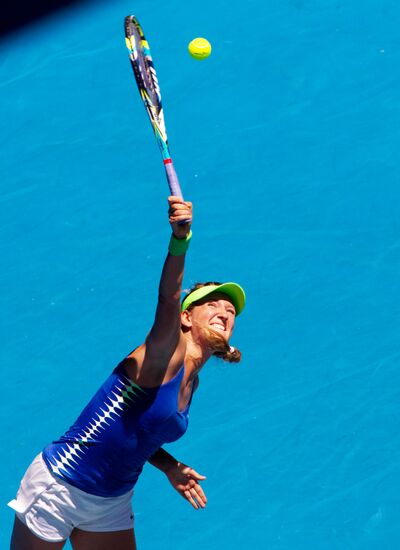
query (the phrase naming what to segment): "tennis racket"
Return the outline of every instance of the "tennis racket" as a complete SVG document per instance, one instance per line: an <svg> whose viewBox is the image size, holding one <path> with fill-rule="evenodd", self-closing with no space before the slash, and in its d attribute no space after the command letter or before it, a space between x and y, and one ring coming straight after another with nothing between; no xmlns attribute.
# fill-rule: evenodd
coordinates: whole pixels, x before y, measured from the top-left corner
<svg viewBox="0 0 400 550"><path fill-rule="evenodd" d="M136 17L132 15L125 17L125 27L126 45L129 51L129 55L139 92L147 112L162 155L163 161L170 190L172 195L183 198L179 182L171 157L169 149L162 104L160 90L150 51L149 45L145 38L143 31Z"/></svg>

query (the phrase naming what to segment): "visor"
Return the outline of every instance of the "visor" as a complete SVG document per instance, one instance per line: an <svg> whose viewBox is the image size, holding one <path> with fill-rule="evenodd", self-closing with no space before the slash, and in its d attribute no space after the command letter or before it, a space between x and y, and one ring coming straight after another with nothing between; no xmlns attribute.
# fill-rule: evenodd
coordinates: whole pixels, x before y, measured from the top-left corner
<svg viewBox="0 0 400 550"><path fill-rule="evenodd" d="M207 285L199 288L188 294L183 300L181 308L183 311L189 308L189 306L211 294L216 293L216 292L226 294L232 302L236 311L236 316L240 314L244 308L246 299L245 292L241 286L232 282L228 282L220 285Z"/></svg>

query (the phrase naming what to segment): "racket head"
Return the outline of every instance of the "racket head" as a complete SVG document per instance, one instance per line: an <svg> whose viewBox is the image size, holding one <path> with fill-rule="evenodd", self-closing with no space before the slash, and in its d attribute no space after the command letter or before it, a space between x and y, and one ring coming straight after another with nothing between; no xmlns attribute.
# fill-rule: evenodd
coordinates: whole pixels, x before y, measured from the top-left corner
<svg viewBox="0 0 400 550"><path fill-rule="evenodd" d="M170 158L168 147L168 141L165 124L161 96L159 85L151 54L150 48L139 22L135 16L131 15L125 17L124 25L125 29L125 41L127 46L132 67L139 91L148 114L155 134L164 158Z"/></svg>

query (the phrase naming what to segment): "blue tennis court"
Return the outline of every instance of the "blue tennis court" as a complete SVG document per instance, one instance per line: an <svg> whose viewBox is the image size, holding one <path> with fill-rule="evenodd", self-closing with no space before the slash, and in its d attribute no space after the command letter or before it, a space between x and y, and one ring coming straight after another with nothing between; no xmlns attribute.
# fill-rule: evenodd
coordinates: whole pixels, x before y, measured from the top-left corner
<svg viewBox="0 0 400 550"><path fill-rule="evenodd" d="M269 0L189 3L114 0L61 11L3 39L1 59L2 178L0 183L1 253L1 309L0 326L3 400L0 484L0 548L8 547L14 512L7 507L29 462L49 441L63 433L116 364L144 338L153 320L159 274L170 235L166 214L168 189L159 152L133 79L123 35L123 17L133 12L140 18L151 46L162 92L170 146L185 197L194 203L193 239L187 262L185 288L198 281L235 280L247 290L248 306L237 323L233 341L243 352L243 362L234 366L213 360L203 369L186 436L166 449L208 477L203 485L209 501L206 510L195 512L170 486L161 473L148 465L136 488L134 506L139 549L393 550L399 547L399 441L400 201L398 155L400 140L400 5L395 1ZM209 39L214 49L210 58L199 63L188 56L187 43L198 35Z"/></svg>

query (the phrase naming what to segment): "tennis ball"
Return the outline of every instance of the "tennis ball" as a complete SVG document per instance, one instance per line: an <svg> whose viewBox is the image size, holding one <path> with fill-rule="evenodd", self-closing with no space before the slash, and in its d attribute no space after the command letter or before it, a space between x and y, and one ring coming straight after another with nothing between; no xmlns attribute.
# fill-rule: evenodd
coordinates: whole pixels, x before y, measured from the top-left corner
<svg viewBox="0 0 400 550"><path fill-rule="evenodd" d="M211 53L212 48L210 42L204 38L195 38L190 42L188 46L188 50L190 54L194 59L201 60L207 58Z"/></svg>

